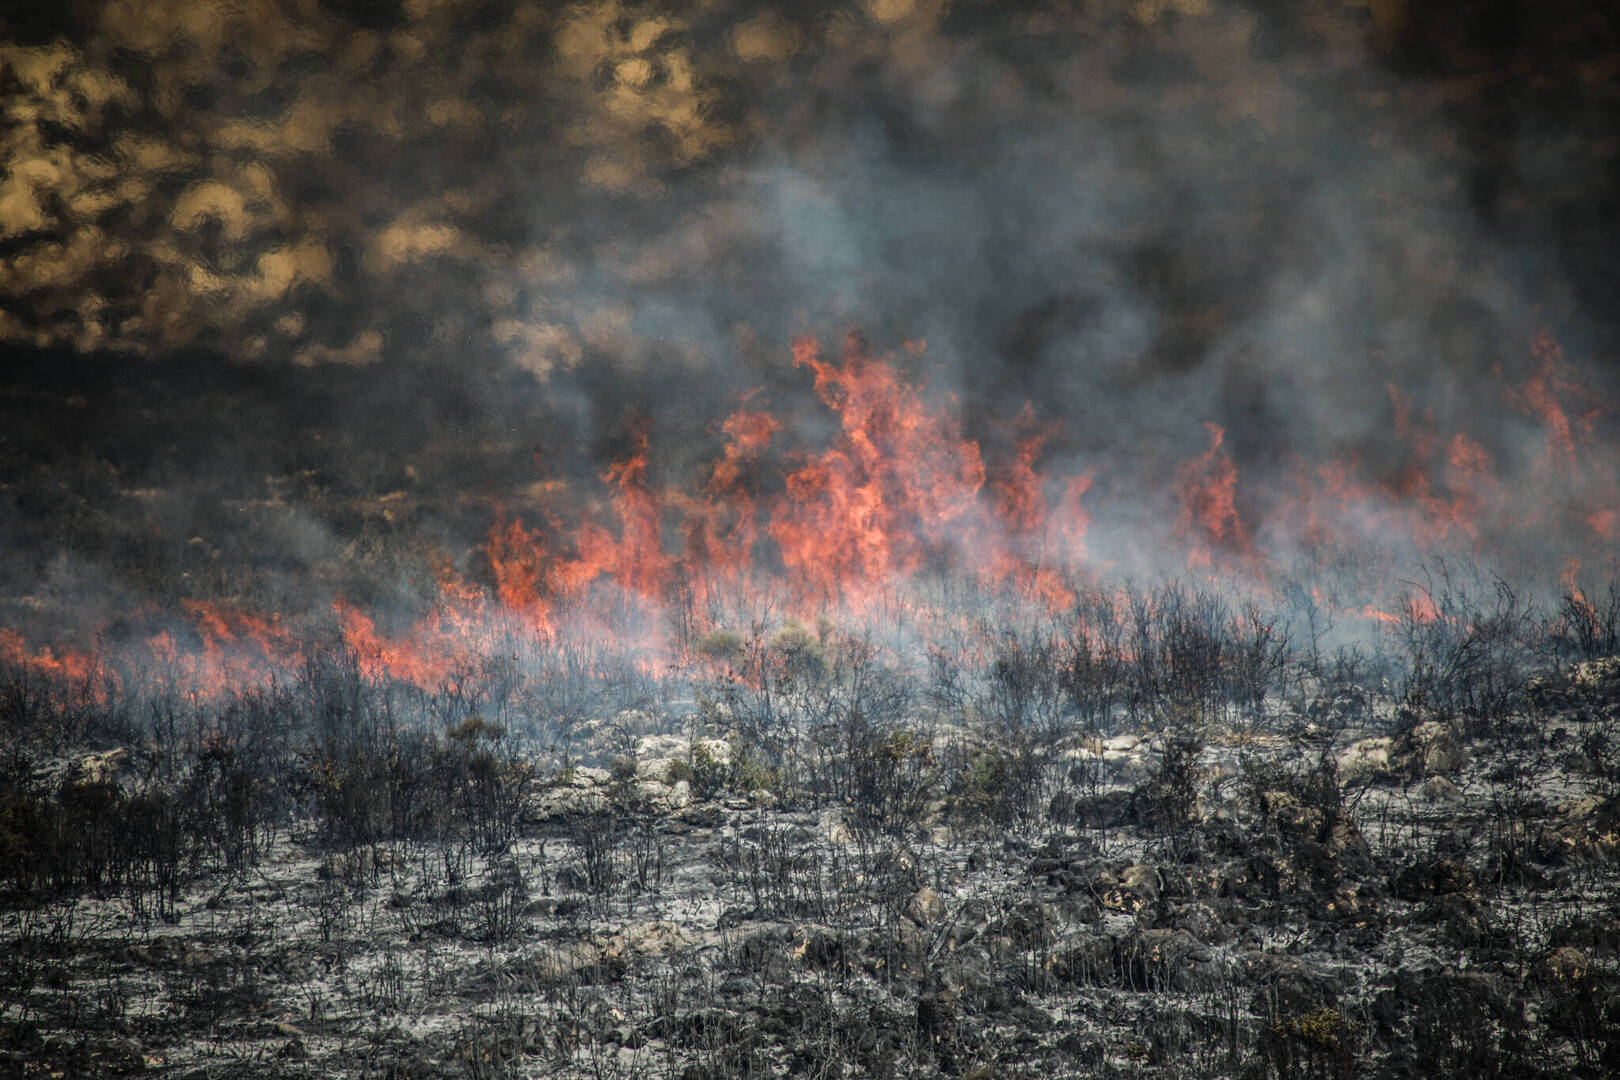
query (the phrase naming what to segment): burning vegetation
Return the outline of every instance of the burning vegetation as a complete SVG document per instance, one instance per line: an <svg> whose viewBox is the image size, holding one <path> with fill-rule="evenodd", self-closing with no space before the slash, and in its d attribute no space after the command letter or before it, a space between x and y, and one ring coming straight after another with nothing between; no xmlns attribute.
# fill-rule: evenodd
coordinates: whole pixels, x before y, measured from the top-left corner
<svg viewBox="0 0 1620 1080"><path fill-rule="evenodd" d="M688 487L660 482L655 442L641 426L589 496L547 484L533 506L491 505L487 539L464 560L436 553L424 611L390 615L341 596L328 609L274 615L195 598L103 628L87 650L0 635L6 753L0 858L9 952L0 983L8 1062L74 1072L269 1070L285 1074L762 1076L807 1067L882 1075L1403 1075L1413 1060L1443 1075L1604 1075L1620 1061L1614 898L1620 814L1620 585L1592 582L1613 489L1594 411L1546 338L1531 383L1504 391L1544 432L1528 461L1498 463L1475 436L1418 425L1392 393L1404 465L1387 481L1349 461L1290 470L1300 487L1250 499L1218 425L1204 447L1168 469L1163 532L1180 572L1140 584L1109 538L1121 486L1100 471L1052 468L1042 450L1060 434L1025 411L983 446L965 435L950 400L907 371L924 347L878 357L852 334L836 359L804 340L793 351L827 420L822 440L802 442L758 394L716 425L722 450ZM1475 569L1486 556L1511 554L1531 587ZM1532 560L1551 534L1564 546L1542 586Z"/></svg>
<svg viewBox="0 0 1620 1080"><path fill-rule="evenodd" d="M1620 119L1620 20L1578 0L1461 5L1390 0L852 0L848 2L392 0L111 0L0 14L0 919L0 1075L729 1077L1602 1077L1620 1075L1620 508L1614 163Z"/></svg>
<svg viewBox="0 0 1620 1080"><path fill-rule="evenodd" d="M1391 387L1393 468L1378 476L1356 459L1285 465L1280 488L1249 493L1218 425L1206 423L1208 447L1178 462L1159 483L1127 463L1118 477L1096 464L1076 473L1043 461L1043 447L1060 432L1025 410L998 429L992 450L964 434L952 401L906 371L904 361L921 362L925 345L908 343L902 357L876 355L852 332L835 360L808 338L794 345L794 365L808 372L828 435L819 444L797 441L757 394L716 425L722 448L691 484L664 483L649 461L658 453L644 424L632 428L628 453L602 470L595 489L546 482L526 511L495 502L485 541L469 554L435 553L420 615L380 614L339 594L326 610L266 614L225 598L193 597L93 632L90 646L32 641L9 629L2 640L6 662L104 700L140 690L156 671L171 691L203 701L286 682L318 643L335 642L355 655L365 674L436 693L462 666L499 660L541 673L556 650L627 657L649 679L680 671L721 676L732 658L708 646L717 639L794 620L872 639L901 667L960 647L990 609L1014 627L1047 622L1093 640L1130 613L1130 581L1155 566L1176 565L1183 580L1235 607L1274 609L1288 626L1302 603L1309 607L1314 640L1361 648L1386 628L1440 622L1429 560L1505 567L1538 598L1563 596L1565 616L1584 608L1583 566L1604 570L1620 488L1610 418L1546 335L1536 338L1534 374L1498 393L1536 425L1527 456L1499 463L1483 442L1492 432L1439 432ZM1139 517L1157 503L1159 525Z"/></svg>

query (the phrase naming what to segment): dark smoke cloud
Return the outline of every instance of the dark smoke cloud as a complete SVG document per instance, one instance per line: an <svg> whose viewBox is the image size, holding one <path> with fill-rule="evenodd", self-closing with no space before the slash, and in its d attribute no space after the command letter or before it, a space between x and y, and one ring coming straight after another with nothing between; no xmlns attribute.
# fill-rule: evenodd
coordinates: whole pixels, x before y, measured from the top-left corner
<svg viewBox="0 0 1620 1080"><path fill-rule="evenodd" d="M113 0L12 17L0 43L0 342L5 342L5 572L15 594L66 557L100 593L244 592L311 598L332 579L351 592L420 588L427 553L474 544L494 504L540 505L537 480L597 472L647 414L665 479L687 478L714 452L713 424L749 388L804 425L828 424L786 359L790 337L861 327L880 349L926 337L929 386L957 394L968 431L985 440L1027 400L1060 428L1047 455L1074 468L1127 458L1100 486L1139 487L1206 443L1204 421L1223 424L1238 462L1262 480L1283 457L1356 453L1375 470L1391 456L1391 383L1443 428L1470 427L1508 468L1535 437L1498 388L1531 368L1530 339L1547 328L1607 387L1617 340L1614 160L1620 149L1620 33L1603 4L1408 4L1398 0L1120 0L1038 4L889 0L853 4L380 2ZM1143 496L1143 517L1174 511Z"/></svg>

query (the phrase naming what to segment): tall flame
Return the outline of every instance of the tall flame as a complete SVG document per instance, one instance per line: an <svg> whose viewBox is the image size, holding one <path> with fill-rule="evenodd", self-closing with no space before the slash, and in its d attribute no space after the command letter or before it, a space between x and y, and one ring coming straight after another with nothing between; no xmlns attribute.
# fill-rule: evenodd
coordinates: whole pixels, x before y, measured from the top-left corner
<svg viewBox="0 0 1620 1080"><path fill-rule="evenodd" d="M778 616L872 618L910 585L939 571L1060 618L1075 610L1077 590L1112 565L1093 537L1115 542L1121 495L1099 498L1094 478L1110 467L1103 458L1070 475L1042 465L1058 425L1042 422L1029 404L984 447L965 433L955 400L903 374L925 347L908 343L905 358L875 354L853 333L833 359L809 338L793 343L792 357L834 425L832 438L816 446L795 441L756 391L719 424L720 452L690 488L667 482L651 468L655 448L645 422L632 429L629 453L601 471L599 492L570 525L550 509L534 521L498 506L480 555L470 553L463 570L440 560L437 597L423 614L391 633L379 628L379 615L337 598L329 618L368 676L434 689L451 680L467 657L498 654L516 640L564 650L580 640L613 641L642 672L693 659L695 639L727 618L727 603L749 595L776 597ZM1268 493L1243 482L1221 425L1205 423L1206 445L1171 472L1174 513L1168 529L1191 571L1265 586L1300 550L1346 548L1402 553L1457 549L1489 555L1521 549L1545 557L1549 535L1572 567L1620 533L1620 461L1598 433L1607 413L1548 334L1532 344L1534 372L1503 396L1540 429L1540 448L1526 457L1484 431L1445 430L1396 388L1389 388L1392 467L1373 474L1358 457L1290 465L1288 490ZM302 665L309 628L302 622L194 598L153 622L138 648L172 683L204 696L271 682ZM139 665L104 663L100 653L31 644L16 630L0 629L0 664L67 683L116 682ZM1350 598L1334 605L1377 624L1440 619L1429 596ZM1569 579L1576 608L1585 598Z"/></svg>

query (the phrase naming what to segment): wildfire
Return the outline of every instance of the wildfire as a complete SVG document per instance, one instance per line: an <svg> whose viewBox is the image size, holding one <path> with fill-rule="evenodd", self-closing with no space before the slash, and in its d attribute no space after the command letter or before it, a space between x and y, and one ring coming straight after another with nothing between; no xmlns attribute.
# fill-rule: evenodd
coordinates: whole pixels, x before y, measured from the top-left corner
<svg viewBox="0 0 1620 1080"><path fill-rule="evenodd" d="M853 333L835 358L809 338L793 343L793 362L836 427L822 445L800 444L756 391L717 426L719 453L690 486L667 482L650 466L658 454L645 423L631 430L630 452L601 471L599 492L569 524L551 510L532 521L498 506L475 570L458 571L447 557L437 565L438 599L396 633L381 631L376 614L336 598L329 622L369 676L437 689L466 657L505 651L514 639L558 649L578 640L614 640L643 670L707 660L693 642L722 623L732 597L769 596L779 618L880 620L906 608L905 590L924 579L952 575L1058 618L1074 611L1079 586L1096 584L1118 552L1094 552L1095 527L1140 519L1123 511L1121 494L1093 482L1111 463L1100 455L1072 474L1043 463L1058 428L1028 405L984 446L964 430L955 400L906 375L925 347L908 343L905 358L875 354ZM1505 460L1486 432L1445 431L1394 387L1389 390L1395 468L1370 476L1359 457L1291 465L1286 492L1247 487L1221 425L1205 423L1207 445L1172 469L1174 518L1166 532L1194 573L1263 589L1301 545L1398 551L1539 549L1534 529L1584 535L1601 546L1620 532L1620 474L1596 435L1603 413L1548 335L1534 342L1535 371L1504 397L1542 429L1542 447L1531 461ZM184 625L158 625L143 639L146 655L193 692L207 696L271 682L304 663L309 628L303 621L188 599L177 612ZM16 631L0 629L0 663L70 683L119 677L93 653L31 645ZM1387 595L1347 601L1340 609L1380 625L1439 619L1432 600L1422 593L1392 602ZM1167 537L1142 537L1135 545L1144 551Z"/></svg>
<svg viewBox="0 0 1620 1080"><path fill-rule="evenodd" d="M1236 508L1237 469L1223 448L1225 431L1215 423L1205 423L1211 443L1204 453L1181 464L1175 473L1181 506L1176 533L1189 542L1187 561L1189 569L1208 569L1212 565L1215 551L1226 550L1246 558L1252 554L1246 528Z"/></svg>
<svg viewBox="0 0 1620 1080"><path fill-rule="evenodd" d="M36 650L31 648L20 633L0 627L0 663L69 684L75 685L87 683L95 669L94 657L77 650L46 647Z"/></svg>

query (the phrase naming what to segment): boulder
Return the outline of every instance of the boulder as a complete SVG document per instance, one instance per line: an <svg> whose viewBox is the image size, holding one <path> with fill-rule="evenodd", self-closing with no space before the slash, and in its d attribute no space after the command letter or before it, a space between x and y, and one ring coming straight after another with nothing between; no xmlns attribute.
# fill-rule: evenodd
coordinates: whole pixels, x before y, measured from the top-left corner
<svg viewBox="0 0 1620 1080"><path fill-rule="evenodd" d="M1180 904L1170 915L1170 928L1185 931L1201 944L1218 945L1229 941L1233 935L1213 906L1202 902Z"/></svg>
<svg viewBox="0 0 1620 1080"><path fill-rule="evenodd" d="M1358 740L1350 744L1337 758L1337 774L1341 783L1356 783L1379 779L1390 774L1392 740L1388 737L1373 737Z"/></svg>
<svg viewBox="0 0 1620 1080"><path fill-rule="evenodd" d="M1103 906L1111 910L1134 915L1158 900L1163 888L1162 879L1157 870L1145 863L1127 867L1119 876L1118 882L1102 892L1101 899Z"/></svg>
<svg viewBox="0 0 1620 1080"><path fill-rule="evenodd" d="M1392 761L1395 768L1407 776L1445 776L1457 774L1467 765L1469 759L1466 749L1452 728L1440 721L1427 721L1417 725L1397 741L1392 754Z"/></svg>
<svg viewBox="0 0 1620 1080"><path fill-rule="evenodd" d="M1222 985L1223 973L1212 952L1198 942L1184 929L1154 929L1141 932L1117 950L1115 960L1121 984L1128 988L1142 990L1170 989L1185 992L1208 992Z"/></svg>
<svg viewBox="0 0 1620 1080"><path fill-rule="evenodd" d="M689 948L696 940L671 921L650 921L627 926L607 940L602 947L602 955L610 960L637 957L661 957Z"/></svg>
<svg viewBox="0 0 1620 1080"><path fill-rule="evenodd" d="M130 750L126 747L118 747L101 752L85 755L73 761L68 770L69 779L86 784L113 783L130 768Z"/></svg>
<svg viewBox="0 0 1620 1080"><path fill-rule="evenodd" d="M1423 785L1420 791L1421 796L1427 801L1440 803L1453 802L1462 799L1462 794L1455 784L1444 776L1436 775L1430 777Z"/></svg>
<svg viewBox="0 0 1620 1080"><path fill-rule="evenodd" d="M1411 901L1425 900L1433 897L1472 890L1475 880L1473 869L1465 862L1441 859L1427 859L1406 867L1394 875L1390 882L1392 892L1400 899Z"/></svg>
<svg viewBox="0 0 1620 1080"><path fill-rule="evenodd" d="M1590 958L1580 949L1570 946L1563 946L1552 950L1537 966L1538 972L1546 979L1557 982L1571 983L1578 982L1586 976L1591 968Z"/></svg>
<svg viewBox="0 0 1620 1080"><path fill-rule="evenodd" d="M908 901L905 910L905 917L920 927L927 927L938 923L943 920L946 914L946 906L942 897L932 888L925 886L917 891Z"/></svg>

